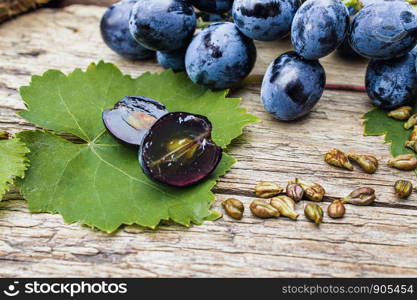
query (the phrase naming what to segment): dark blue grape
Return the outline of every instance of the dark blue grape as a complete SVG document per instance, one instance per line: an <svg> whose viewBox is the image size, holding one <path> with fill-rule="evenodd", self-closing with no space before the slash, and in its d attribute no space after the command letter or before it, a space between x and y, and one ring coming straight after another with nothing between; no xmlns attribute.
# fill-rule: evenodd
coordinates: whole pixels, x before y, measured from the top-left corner
<svg viewBox="0 0 417 300"><path fill-rule="evenodd" d="M222 13L227 12L231 9L233 4L233 0L190 0L189 2L194 6L199 9L206 12L217 13Z"/></svg>
<svg viewBox="0 0 417 300"><path fill-rule="evenodd" d="M291 51L283 54L272 62L267 71L263 80L261 92L261 99L266 111L270 113L279 120L288 121L294 120L302 117L311 111L311 110L321 97L324 91L326 78L324 70L320 63L316 60L305 60L295 52Z"/></svg>
<svg viewBox="0 0 417 300"><path fill-rule="evenodd" d="M337 52L341 57L349 59L358 59L363 58L357 52L353 50L351 46L350 47L349 39L348 35L347 35L344 40L339 46L337 49ZM357 12L354 6L348 6L350 18L351 17Z"/></svg>
<svg viewBox="0 0 417 300"><path fill-rule="evenodd" d="M288 35L291 29L291 25L295 14L300 5L299 0L235 0L233 6L233 18L235 23L241 32L250 38L263 41L271 41L283 38Z"/></svg>
<svg viewBox="0 0 417 300"><path fill-rule="evenodd" d="M352 23L349 36L349 42L354 50L365 57L379 59L388 59L404 55L410 51L417 44L417 13L411 5L401 0L380 0L379 2L373 3L366 6L358 13L355 16Z"/></svg>
<svg viewBox="0 0 417 300"><path fill-rule="evenodd" d="M222 149L215 144L211 138L212 126L210 122L206 117L182 112L168 113L161 118L153 125L144 138L139 154L139 160L144 173L154 180L171 186L182 187L188 186L196 183L206 178L213 172L220 161L222 156Z"/></svg>
<svg viewBox="0 0 417 300"><path fill-rule="evenodd" d="M360 0L363 5L364 6L368 6L368 5L380 2L382 0Z"/></svg>
<svg viewBox="0 0 417 300"><path fill-rule="evenodd" d="M114 4L106 10L101 20L100 26L102 38L108 47L121 56L127 59L134 60L140 60L149 58L153 56L154 52L147 49L137 43L131 35L129 29L129 16L133 6L138 0L125 0Z"/></svg>
<svg viewBox="0 0 417 300"><path fill-rule="evenodd" d="M417 95L417 75L415 63L415 56L411 54L406 55L401 57L388 60L371 60L368 66L366 74L366 86L369 97L375 105L384 109L391 110L406 105L414 105Z"/></svg>
<svg viewBox="0 0 417 300"><path fill-rule="evenodd" d="M192 41L187 49L185 61L187 74L193 82L208 88L215 89L224 89L233 87L240 83L251 71L256 61L256 49L252 40L242 34L233 23L227 22L222 22L213 24L203 29Z"/></svg>
<svg viewBox="0 0 417 300"><path fill-rule="evenodd" d="M409 53L417 57L417 46L413 48Z"/></svg>
<svg viewBox="0 0 417 300"><path fill-rule="evenodd" d="M337 48L343 41L348 31L350 21L348 11L345 5L339 0L306 0L297 12L292 23L291 34L292 43L296 51L302 56L307 59L318 59L329 54Z"/></svg>
<svg viewBox="0 0 417 300"><path fill-rule="evenodd" d="M167 52L158 51L157 54L157 60L158 64L159 64L166 69L172 69L175 71L184 71L185 69L185 55L186 49L181 49L179 50Z"/></svg>
<svg viewBox="0 0 417 300"><path fill-rule="evenodd" d="M186 47L189 42L192 38L196 25L196 18L193 8L184 0L139 0L133 7L130 18L129 25L130 31L134 38L143 46L149 49L157 51L174 51Z"/></svg>
<svg viewBox="0 0 417 300"><path fill-rule="evenodd" d="M161 117L167 113L168 113L164 105L157 101L146 97L137 97L131 96L129 97L124 97L123 99L116 103L115 107L111 110L105 110L102 115L103 121L106 128L114 137L126 143L136 145L140 145L144 136L152 125Z"/></svg>

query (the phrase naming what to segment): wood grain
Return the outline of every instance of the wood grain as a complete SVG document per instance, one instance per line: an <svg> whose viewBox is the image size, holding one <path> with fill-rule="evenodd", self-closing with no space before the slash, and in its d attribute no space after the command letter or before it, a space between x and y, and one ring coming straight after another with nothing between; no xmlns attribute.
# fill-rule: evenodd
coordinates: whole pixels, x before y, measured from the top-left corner
<svg viewBox="0 0 417 300"><path fill-rule="evenodd" d="M297 222L288 219L264 220L253 218L247 208L243 221L236 221L226 216L221 220L187 228L174 225L164 225L153 231L134 226L123 227L116 233L110 236L77 224L65 225L59 215L28 213L26 202L15 192L10 192L0 204L0 276L102 276L191 277L312 276L362 276L366 277L399 276L417 276L417 195L412 195L407 201L394 198L392 184L399 178L415 181L413 172L401 172L387 167L385 162L390 156L382 137L364 137L361 116L372 108L366 95L361 93L326 91L322 99L309 116L295 123L280 123L264 112L259 100L260 86L254 84L232 92L232 96L242 97L244 106L263 121L250 126L228 149L239 161L215 188L218 199L214 207L220 209L220 201L231 196L241 199L247 207L254 198L253 187L259 180L270 180L285 185L288 180L297 177L313 182L319 182L326 188L328 196L321 205L325 209L332 198L347 195L354 188L365 185L376 188L378 196L376 205L371 207L348 206L346 217L337 221L327 218L319 228L301 216ZM101 41L98 25L104 7L73 5L57 9L42 9L6 23L0 26L0 129L14 132L33 127L14 114L25 107L18 93L19 86L28 84L31 75L40 74L52 68L68 72L78 67L85 68L90 62L103 60L117 64L123 72L136 76L144 72L161 70L154 61L130 62L117 57ZM376 174L368 175L358 170L351 172L331 167L323 162L322 155L333 146L343 150L377 155L382 165ZM366 61L345 61L333 55L322 60L329 83L363 84ZM288 41L268 43L257 43L258 61L253 74L261 75L274 58L291 47ZM302 215L305 202L297 204L297 211Z"/></svg>
<svg viewBox="0 0 417 300"><path fill-rule="evenodd" d="M22 13L24 13L30 10L36 9L39 6L47 3L51 0L4 0L0 1L0 23Z"/></svg>
<svg viewBox="0 0 417 300"><path fill-rule="evenodd" d="M59 7L63 7L76 4L91 5L107 7L116 2L118 2L118 0L54 0L54 4Z"/></svg>

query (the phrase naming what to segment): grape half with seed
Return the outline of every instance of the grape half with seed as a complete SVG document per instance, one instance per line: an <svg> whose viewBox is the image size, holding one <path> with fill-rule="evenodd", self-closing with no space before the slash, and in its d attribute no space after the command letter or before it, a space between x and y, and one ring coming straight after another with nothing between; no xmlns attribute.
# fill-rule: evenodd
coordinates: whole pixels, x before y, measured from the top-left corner
<svg viewBox="0 0 417 300"><path fill-rule="evenodd" d="M102 115L104 125L111 134L118 139L126 143L136 145L140 145L144 136L151 127L157 120L168 112L163 104L153 99L145 97L140 97L128 96L119 101L112 110L105 110Z"/></svg>
<svg viewBox="0 0 417 300"><path fill-rule="evenodd" d="M183 187L191 185L200 181L206 178L214 171L221 159L222 155L222 149L215 144L211 138L212 126L210 122L206 117L182 112L167 113L153 125L144 138L139 154L139 160L144 173L154 180L167 185L178 187Z"/></svg>

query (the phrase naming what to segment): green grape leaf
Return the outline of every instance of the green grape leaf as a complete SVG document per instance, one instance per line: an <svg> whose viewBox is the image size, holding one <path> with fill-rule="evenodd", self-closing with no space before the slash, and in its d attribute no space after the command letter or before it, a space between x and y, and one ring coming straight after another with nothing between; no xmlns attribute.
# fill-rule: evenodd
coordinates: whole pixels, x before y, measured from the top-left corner
<svg viewBox="0 0 417 300"><path fill-rule="evenodd" d="M401 154L412 153L414 152L412 150L405 147L405 143L409 138L411 130L407 130L403 127L404 121L396 120L388 116L386 111L378 108L372 110L364 115L364 136L378 136L385 135L385 142L390 144L390 150L391 154L395 157Z"/></svg>
<svg viewBox="0 0 417 300"><path fill-rule="evenodd" d="M234 164L235 160L225 153L215 172L200 184L185 188L173 188L153 182L140 169L137 156L137 149L121 144L106 132L101 117L102 111L113 107L115 103L125 96L146 96L160 101L166 105L169 111L183 111L207 116L213 125L213 140L224 149L235 138L241 134L244 126L259 120L239 107L240 99L226 97L227 91L212 92L193 84L184 73L174 73L170 70L157 74L146 73L137 78L122 74L118 68L111 64L101 62L89 66L85 72L78 68L68 75L56 70L49 70L41 76L33 76L30 85L21 88L21 95L28 109L19 114L27 120L45 130L20 132L19 137L27 144L31 151L29 158L32 162L24 180L19 181L20 190L29 204L29 209L34 212L60 213L67 223L78 222L108 232L114 232L121 224L137 224L154 229L162 220L169 220L187 226L191 223L200 224L206 219L212 220L216 214L209 210L216 197L211 191L219 178ZM71 142L57 135L59 133L70 133L81 139L83 143Z"/></svg>
<svg viewBox="0 0 417 300"><path fill-rule="evenodd" d="M11 139L1 139L0 142L0 202L4 195L9 189L9 185L14 183L15 178L23 178L26 170L29 164L26 155L29 151L25 144L18 138ZM0 135L3 135L3 132L0 132Z"/></svg>

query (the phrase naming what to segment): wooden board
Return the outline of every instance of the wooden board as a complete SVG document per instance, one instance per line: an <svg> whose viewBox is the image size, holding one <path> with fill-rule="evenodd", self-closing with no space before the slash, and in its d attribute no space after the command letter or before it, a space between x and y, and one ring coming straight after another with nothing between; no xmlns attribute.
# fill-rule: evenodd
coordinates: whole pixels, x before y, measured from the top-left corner
<svg viewBox="0 0 417 300"><path fill-rule="evenodd" d="M250 276L417 276L417 195L413 195L407 200L397 200L393 194L393 182L400 178L416 182L413 172L402 172L387 167L385 163L390 156L382 137L364 137L361 116L372 108L366 95L361 93L326 91L321 101L308 117L293 123L278 122L265 112L259 101L260 86L255 84L232 93L243 98L243 106L262 119L261 123L249 126L227 151L240 160L215 188L218 199L215 206L220 209L219 202L227 197L233 196L243 201L246 206L254 199L253 187L259 180L270 180L285 185L287 180L297 177L322 184L330 195L322 205L325 209L332 197L344 196L358 186L371 186L377 190L378 200L374 207L347 207L347 216L339 220L326 219L319 229L301 215L297 223L288 219L264 220L253 218L247 209L243 221L235 221L226 216L220 220L189 228L178 226L163 226L153 231L134 226L125 227L112 236L75 224L65 225L59 215L29 213L26 202L15 192L9 193L0 205L0 276L147 276L151 277ZM125 72L135 76L144 72L162 70L152 61L133 63L122 59L111 52L101 41L98 24L104 7L73 5L64 8L42 9L0 25L0 129L14 132L33 127L14 114L25 107L18 93L19 86L28 84L31 75L41 73L52 68L68 72L78 67L85 68L89 63L103 60L117 64ZM322 159L323 154L332 147L375 155L381 160L381 167L375 175L368 175L359 171L350 172L327 166ZM343 61L335 55L322 59L329 83L363 84L365 61ZM280 54L291 47L288 41L269 43L257 43L259 54L254 74L263 74L269 63ZM302 214L304 202L297 205L297 211Z"/></svg>

